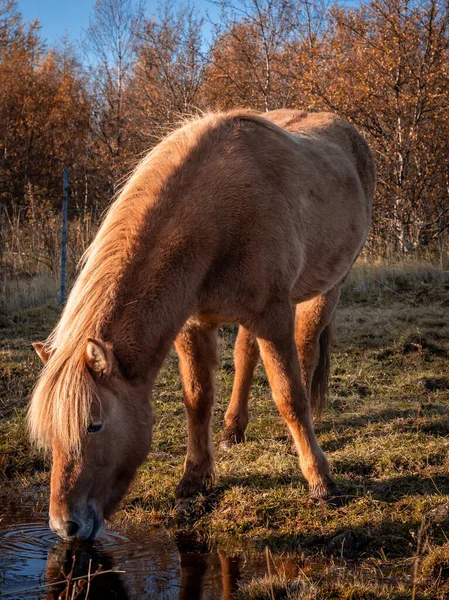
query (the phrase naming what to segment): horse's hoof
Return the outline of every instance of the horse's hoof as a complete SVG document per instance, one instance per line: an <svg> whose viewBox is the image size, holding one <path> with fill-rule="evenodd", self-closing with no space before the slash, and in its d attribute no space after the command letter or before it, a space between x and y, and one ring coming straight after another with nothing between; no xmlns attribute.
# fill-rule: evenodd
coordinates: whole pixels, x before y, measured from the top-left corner
<svg viewBox="0 0 449 600"><path fill-rule="evenodd" d="M191 481L181 481L176 488L175 493L175 498L177 502L186 500L194 498L199 495L202 491L202 486L199 482Z"/></svg>
<svg viewBox="0 0 449 600"><path fill-rule="evenodd" d="M324 503L335 508L341 507L344 503L344 498L341 492L336 484L333 482L327 486L323 483L321 483L311 487L309 492L311 498L319 503Z"/></svg>
<svg viewBox="0 0 449 600"><path fill-rule="evenodd" d="M185 501L194 499L199 495L207 491L207 489L211 487L212 481L212 476L207 476L200 480L194 480L184 479L180 482L176 488L175 493L175 498L178 505L180 501Z"/></svg>
<svg viewBox="0 0 449 600"><path fill-rule="evenodd" d="M223 451L229 451L234 445L245 442L245 435L243 431L239 430L233 430L231 431L225 431L223 434L221 439L219 443L219 449Z"/></svg>
<svg viewBox="0 0 449 600"><path fill-rule="evenodd" d="M235 443L228 439L221 439L219 443L219 450L223 451L227 451L231 450L232 446L236 444Z"/></svg>
<svg viewBox="0 0 449 600"><path fill-rule="evenodd" d="M179 512L179 514L187 513L191 513L192 512L192 508L194 505L197 498L196 496L191 496L193 497L183 498L177 498L175 502L176 507Z"/></svg>

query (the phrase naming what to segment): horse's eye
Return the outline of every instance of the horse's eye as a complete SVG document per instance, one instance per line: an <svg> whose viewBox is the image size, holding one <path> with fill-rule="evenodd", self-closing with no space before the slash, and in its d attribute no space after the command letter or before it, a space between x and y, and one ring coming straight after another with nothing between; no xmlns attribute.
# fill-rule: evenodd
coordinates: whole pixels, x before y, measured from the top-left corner
<svg viewBox="0 0 449 600"><path fill-rule="evenodd" d="M88 425L87 432L88 434L100 432L99 431L103 428L104 422L95 422L97 423L92 423Z"/></svg>

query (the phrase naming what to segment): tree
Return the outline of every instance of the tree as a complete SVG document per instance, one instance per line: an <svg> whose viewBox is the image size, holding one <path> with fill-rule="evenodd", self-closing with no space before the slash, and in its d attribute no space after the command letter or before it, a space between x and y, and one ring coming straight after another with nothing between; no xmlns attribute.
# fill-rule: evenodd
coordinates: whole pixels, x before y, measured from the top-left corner
<svg viewBox="0 0 449 600"><path fill-rule="evenodd" d="M374 148L379 169L378 191L375 212L375 231L378 236L382 233L398 249L409 251L421 246L442 232L448 225L448 191L442 180L447 178L447 155L449 83L449 43L448 32L449 16L447 4L439 0L372 0L358 9L334 8L331 14L334 31L322 50L321 77L315 79L313 86L315 94L330 108L347 117L367 133Z"/></svg>
<svg viewBox="0 0 449 600"><path fill-rule="evenodd" d="M244 106L266 111L283 107L297 107L304 95L304 73L309 62L308 54L319 38L324 21L325 5L318 1L314 4L287 0L240 0L235 3L231 0L223 0L220 4L222 11L221 23L215 26L215 43L212 51L211 64L207 72L206 97L213 105L224 109L236 106Z"/></svg>
<svg viewBox="0 0 449 600"><path fill-rule="evenodd" d="M73 185L78 175L82 179L78 169L83 156L82 150L88 129L89 111L83 92L84 81L77 60L67 51L64 55L55 50L46 52L38 37L38 24L34 23L29 27L25 26L14 2L8 2L2 6L0 58L0 171L0 200L5 204L38 202L50 205L54 202L59 203L62 171L65 166L71 166Z"/></svg>
<svg viewBox="0 0 449 600"><path fill-rule="evenodd" d="M131 76L135 60L135 48L139 19L139 7L135 6L133 0L97 0L95 4L85 40L85 48L91 64L90 71L91 87L90 100L92 115L92 132L97 144L98 162L104 175L107 194L112 195L114 188L114 184L122 175L127 164L127 111L125 105L125 92Z"/></svg>
<svg viewBox="0 0 449 600"><path fill-rule="evenodd" d="M180 116L195 114L204 106L200 93L202 88L206 58L203 49L204 41L202 35L203 18L198 16L194 5L183 5L174 14L172 2L167 2L158 9L157 20L147 19L139 35L138 55L133 79L129 91L134 127L144 144L157 139L161 133L166 131L167 126L179 121Z"/></svg>

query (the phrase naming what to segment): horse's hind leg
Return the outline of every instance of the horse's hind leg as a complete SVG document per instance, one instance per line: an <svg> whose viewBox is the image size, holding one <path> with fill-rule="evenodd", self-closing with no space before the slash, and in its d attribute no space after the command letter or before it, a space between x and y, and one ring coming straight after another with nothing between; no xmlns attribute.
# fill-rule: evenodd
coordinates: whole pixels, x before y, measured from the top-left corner
<svg viewBox="0 0 449 600"><path fill-rule="evenodd" d="M235 345L234 352L235 375L231 400L225 415L225 428L223 432L220 444L220 449L228 449L234 444L245 441L245 432L248 421L248 401L250 388L253 378L254 371L260 354L256 338L249 330L240 325Z"/></svg>
<svg viewBox="0 0 449 600"><path fill-rule="evenodd" d="M186 410L188 435L184 474L181 481L176 489L176 495L178 499L190 497L198 493L211 479L213 472L213 460L210 431L210 427L214 397L214 370L218 364L217 351L217 328L195 323L187 323L176 339L175 345L180 361L180 370L183 384L184 400Z"/></svg>
<svg viewBox="0 0 449 600"><path fill-rule="evenodd" d="M307 390L311 407L315 415L319 417L324 406L329 372L329 363L330 323L339 298L340 286L338 285L326 293L311 300L297 305L295 325L295 339L301 366L302 380ZM247 329L240 325L234 351L235 375L231 400L225 415L225 426L220 443L220 448L228 449L234 444L245 441L245 432L248 421L248 406L249 394L254 372L260 353L255 336ZM292 438L295 451L296 446Z"/></svg>
<svg viewBox="0 0 449 600"><path fill-rule="evenodd" d="M253 324L253 330L257 337L264 363L275 401L281 414L286 421L298 449L301 469L308 482L311 496L317 498L325 498L337 494L337 489L330 475L327 460L316 439L313 429L309 403L306 389L302 382L300 365L294 337L294 319L292 307L289 302L279 303L271 305L259 319Z"/></svg>
<svg viewBox="0 0 449 600"><path fill-rule="evenodd" d="M295 339L300 361L302 374L302 380L307 390L312 411L316 417L320 416L325 403L329 373L330 324L339 298L340 287L339 284L327 292L327 293L297 305L295 324Z"/></svg>

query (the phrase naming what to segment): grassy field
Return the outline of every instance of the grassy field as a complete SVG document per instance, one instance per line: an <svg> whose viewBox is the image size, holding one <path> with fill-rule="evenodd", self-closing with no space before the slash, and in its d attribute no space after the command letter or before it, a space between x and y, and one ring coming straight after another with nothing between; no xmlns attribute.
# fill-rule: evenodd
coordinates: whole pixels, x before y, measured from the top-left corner
<svg viewBox="0 0 449 600"><path fill-rule="evenodd" d="M237 552L249 544L255 553L268 545L275 561L280 556L299 565L302 575L291 578L278 570L271 578L252 582L241 589L241 599L284 598L296 599L445 598L449 595L449 357L449 276L426 264L391 266L358 264L345 287L337 314L329 404L316 428L319 440L329 459L336 479L347 500L340 509L311 502L295 456L290 453L285 429L274 406L263 367L258 365L251 396L247 442L227 452L216 451L216 478L211 492L193 502L187 511L176 509L173 490L180 478L186 445L186 426L176 356L171 354L157 382L154 398L157 421L152 452L114 520L114 527L125 528L131 523L141 526L158 524L186 530ZM47 462L28 445L23 419L26 400L40 367L29 343L47 336L58 317L58 307L52 303L23 308L16 303L0 314L0 477L20 481L22 486L48 486ZM233 380L232 349L236 328L228 326L221 328L221 362L217 375L217 397L213 430L216 449Z"/></svg>

